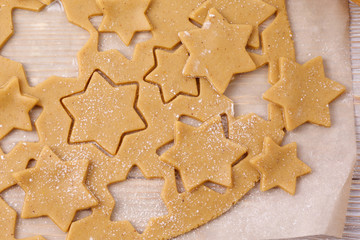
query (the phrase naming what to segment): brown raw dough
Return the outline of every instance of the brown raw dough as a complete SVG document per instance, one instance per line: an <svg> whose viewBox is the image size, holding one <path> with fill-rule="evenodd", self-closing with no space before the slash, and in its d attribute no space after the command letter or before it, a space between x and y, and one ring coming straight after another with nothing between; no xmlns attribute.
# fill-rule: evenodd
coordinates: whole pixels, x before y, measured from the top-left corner
<svg viewBox="0 0 360 240"><path fill-rule="evenodd" d="M172 100L180 94L185 94L195 96L198 94L197 84L195 78L187 77L183 76L182 69L178 66L184 66L189 55L184 46L180 46L175 52L169 52L164 50L158 49L155 50L155 53L157 65L153 71L147 76L146 76L145 80L155 83L161 86L162 94L166 103Z"/></svg>
<svg viewBox="0 0 360 240"><path fill-rule="evenodd" d="M84 92L63 98L62 102L74 120L74 124L69 139L71 143L83 143L95 141L97 143L108 152L113 155L117 152L122 136L128 132L141 130L145 128L145 124L134 108L136 99L137 85L131 85L116 87L111 86L99 73L95 72L91 78Z"/></svg>
<svg viewBox="0 0 360 240"><path fill-rule="evenodd" d="M17 212L10 207L0 198L0 224L1 234L0 239L3 240L16 240L15 235L16 213ZM46 239L40 236L33 236L35 237L24 238L21 240L46 240Z"/></svg>
<svg viewBox="0 0 360 240"><path fill-rule="evenodd" d="M206 0L201 6L191 13L190 18L199 24L203 24L210 8L214 8L219 11L220 14L232 24L248 24L253 26L253 31L249 39L248 46L255 48L260 48L259 33L258 26L276 12L276 8L260 0Z"/></svg>
<svg viewBox="0 0 360 240"><path fill-rule="evenodd" d="M49 216L59 227L62 231L67 231L77 211L89 208L98 204L97 200L88 190L84 184L88 166L88 160L66 161L60 160L48 147L44 147L38 159L34 168L29 169L14 173L13 175L19 186L26 192L23 208L21 215L22 218L31 218L43 216Z"/></svg>
<svg viewBox="0 0 360 240"><path fill-rule="evenodd" d="M12 20L12 13L14 9L19 8L17 9L22 9L34 11L40 11L46 5L37 0L1 0L0 3L0 49L2 48L5 43L13 34L13 29L14 31Z"/></svg>
<svg viewBox="0 0 360 240"><path fill-rule="evenodd" d="M311 172L311 168L309 167L299 159L297 157L297 143L292 143L288 144L282 147L278 145L269 137L265 137L263 146L263 150L261 154L251 159L250 162L261 174L260 187L261 191L266 191L275 187L279 186L285 191L294 196L296 189L296 179L301 176L305 175Z"/></svg>
<svg viewBox="0 0 360 240"><path fill-rule="evenodd" d="M0 140L4 137L11 131L16 128L21 130L30 131L32 130L32 126L29 114L29 111L35 106L39 99L29 96L23 95L20 90L19 81L17 77L12 77L6 85L0 88Z"/></svg>
<svg viewBox="0 0 360 240"><path fill-rule="evenodd" d="M247 52L245 48L252 30L252 25L245 25L229 24L226 20L215 8L210 9L207 17L201 29L192 30L179 33L179 36L182 42L188 50L190 54L183 71L184 76L199 77L206 77L219 93L224 93L234 74L252 71L256 69L256 66Z"/></svg>
<svg viewBox="0 0 360 240"><path fill-rule="evenodd" d="M220 116L216 116L206 121L199 127L194 127L180 122L176 122L175 139L175 145L164 153L159 159L173 166L179 170L182 179L186 190L190 191L202 184L208 181L228 187L232 187L232 164L239 160L241 156L245 154L247 149L226 138Z"/></svg>
<svg viewBox="0 0 360 240"><path fill-rule="evenodd" d="M281 78L277 83L264 93L263 97L267 100L280 105L284 108L285 125L287 130L290 131L307 122L309 122L320 125L330 127L331 123L330 118L329 103L331 102L345 91L345 87L342 85L325 77L323 62L321 56L308 61L303 66L291 60L284 58L280 58Z"/></svg>
<svg viewBox="0 0 360 240"><path fill-rule="evenodd" d="M121 40L128 46L136 32L147 31L151 30L151 26L145 14L151 0L96 0L101 7L104 15L101 25L99 27L99 32L113 32L117 33Z"/></svg>

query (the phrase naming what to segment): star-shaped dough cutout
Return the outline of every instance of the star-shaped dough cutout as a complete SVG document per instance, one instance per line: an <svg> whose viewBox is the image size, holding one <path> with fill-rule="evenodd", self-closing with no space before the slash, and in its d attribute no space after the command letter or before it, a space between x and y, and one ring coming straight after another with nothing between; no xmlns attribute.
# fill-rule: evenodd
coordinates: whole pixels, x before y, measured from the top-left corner
<svg viewBox="0 0 360 240"><path fill-rule="evenodd" d="M235 24L248 24L253 26L253 31L249 39L248 44L251 47L255 48L259 48L260 44L259 37L259 33L258 26L262 23L272 15L276 12L276 8L260 0L206 0L201 6L191 13L190 18L199 24L203 24L204 21L210 9L213 8L217 9L230 23Z"/></svg>
<svg viewBox="0 0 360 240"><path fill-rule="evenodd" d="M299 159L297 157L297 147L296 143L291 143L282 147L278 145L270 138L266 137L264 140L262 153L251 159L250 162L261 174L260 187L261 191L266 191L275 187L280 187L287 192L293 195L295 194L296 186L296 178L302 176L311 172L311 168Z"/></svg>
<svg viewBox="0 0 360 240"><path fill-rule="evenodd" d="M137 88L137 85L130 85L117 87L113 87L98 73L94 73L84 93L75 95L62 99L63 104L74 118L74 123L70 138L70 142L74 143L89 142L94 141L99 144L102 148L111 154L116 154L123 134L129 132L144 129L146 126L134 108Z"/></svg>
<svg viewBox="0 0 360 240"><path fill-rule="evenodd" d="M9 80L9 81L4 87L0 89L0 139L2 138L15 128L27 131L31 131L32 127L29 112L36 104L39 101L36 98L28 96L22 95L20 89L19 82L18 78L14 77Z"/></svg>
<svg viewBox="0 0 360 240"><path fill-rule="evenodd" d="M17 217L16 211L6 204L7 203L0 198L0 224L1 234L0 239L3 240L16 240L15 235L16 216ZM21 240L44 240L46 239L40 236L33 236L35 237L24 238Z"/></svg>
<svg viewBox="0 0 360 240"><path fill-rule="evenodd" d="M181 45L174 53L168 51L162 50L155 50L156 57L157 61L157 66L146 78L146 80L157 84L161 86L162 92L165 102L169 102L181 93L196 96L198 92L197 87L196 78L187 77L183 76L182 72L182 68L178 66L184 66L189 55L185 48Z"/></svg>
<svg viewBox="0 0 360 240"><path fill-rule="evenodd" d="M21 218L31 218L43 216L49 216L60 229L66 232L68 229L75 215L76 211L86 209L95 206L98 202L85 186L85 179L89 163L89 160L65 161L60 160L48 147L44 147L38 159L35 167L30 169L14 173L13 175L19 186L26 192Z"/></svg>
<svg viewBox="0 0 360 240"><path fill-rule="evenodd" d="M309 61L303 65L301 65L291 60L284 58L280 58L280 68L281 78L277 83L264 93L263 97L267 100L282 106L284 108L285 122L286 129L290 131L307 122L309 122L320 125L330 127L331 123L330 119L329 104L331 102L345 91L345 87L340 84L325 77L323 61L320 56Z"/></svg>
<svg viewBox="0 0 360 240"><path fill-rule="evenodd" d="M121 40L128 46L136 32L145 31L150 31L152 28L145 14L151 0L98 0L102 8L104 15L103 21L99 27L99 31L104 32L113 32L117 33Z"/></svg>
<svg viewBox="0 0 360 240"><path fill-rule="evenodd" d="M194 127L183 123L179 121L176 124L176 128L175 145L163 154L161 155L160 159L178 169L183 180L185 189L190 191L205 182L208 181L229 187L232 185L232 163L236 162L246 151L245 148L226 138L220 116L216 116L204 122L200 127Z"/></svg>
<svg viewBox="0 0 360 240"><path fill-rule="evenodd" d="M223 93L226 89L234 74L256 70L256 66L251 58L245 48L252 30L252 25L241 25L229 24L216 9L211 9L201 29L197 29L186 32L179 33L179 37L190 53L190 56L183 70L184 76L201 77L206 77L219 93Z"/></svg>

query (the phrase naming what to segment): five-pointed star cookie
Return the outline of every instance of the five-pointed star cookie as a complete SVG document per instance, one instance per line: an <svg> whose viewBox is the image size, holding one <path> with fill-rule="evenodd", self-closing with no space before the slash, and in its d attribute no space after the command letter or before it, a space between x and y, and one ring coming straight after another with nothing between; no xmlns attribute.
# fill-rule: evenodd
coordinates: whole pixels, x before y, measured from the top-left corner
<svg viewBox="0 0 360 240"><path fill-rule="evenodd" d="M4 87L0 89L0 139L2 138L12 130L15 128L28 131L31 131L32 129L31 121L28 113L35 105L38 101L36 98L28 96L22 95L20 89L19 82L18 78L14 77L9 80L9 81Z"/></svg>
<svg viewBox="0 0 360 240"><path fill-rule="evenodd" d="M75 215L76 211L86 209L94 206L98 203L95 197L89 191L84 184L89 162L88 160L66 161L60 160L48 147L44 147L38 159L35 167L30 169L14 173L13 175L19 186L26 192L21 218L31 218L43 216L49 216L59 227L62 231L67 231Z"/></svg>
<svg viewBox="0 0 360 240"><path fill-rule="evenodd" d="M291 60L282 57L280 61L281 71L281 78L277 83L264 93L263 97L267 100L280 105L284 108L285 122L286 129L290 131L303 124L308 122L329 127L331 125L329 107L329 103L331 102L345 91L345 87L338 83L325 77L323 62L320 56L309 61L303 65L301 65Z"/></svg>
<svg viewBox="0 0 360 240"><path fill-rule="evenodd" d="M206 0L201 6L191 13L190 18L202 25L210 8L214 8L218 10L230 23L235 24L248 24L253 26L253 31L249 39L248 45L254 48L258 48L260 46L258 26L262 23L268 18L276 12L276 8L260 0Z"/></svg>
<svg viewBox="0 0 360 240"><path fill-rule="evenodd" d="M256 69L256 65L252 60L245 48L252 30L252 25L241 25L229 24L216 9L211 9L201 29L192 30L188 32L183 32L179 33L179 37L190 53L190 57L187 61L182 73L187 76L198 77L207 77L214 87L219 93L223 93L226 89L234 74L251 71Z"/></svg>
<svg viewBox="0 0 360 240"><path fill-rule="evenodd" d="M134 108L134 104L136 96L137 86L131 85L116 87L112 87L100 74L94 73L84 93L67 97L62 100L64 104L74 119L74 125L70 137L70 141L74 143L87 142L94 141L111 154L116 154L122 135L127 132L144 129L146 126Z"/></svg>
<svg viewBox="0 0 360 240"><path fill-rule="evenodd" d="M307 174L311 172L311 168L309 167L299 159L297 157L297 147L296 143L291 143L282 147L278 146L270 137L265 137L263 145L263 152L250 160L251 164L261 173L261 178L260 185L261 191L266 191L273 188L278 186L289 193L293 195L295 194L296 186L296 179L301 176Z"/></svg>
<svg viewBox="0 0 360 240"><path fill-rule="evenodd" d="M184 66L189 55L186 50L182 45L176 51L172 53L167 51L161 50L154 50L157 58L157 66L146 78L147 81L150 81L160 85L165 102L169 102L178 95L182 93L195 96L198 93L196 80L195 78L187 77L183 76L182 72L182 68L178 66Z"/></svg>
<svg viewBox="0 0 360 240"><path fill-rule="evenodd" d="M104 17L102 22L99 27L99 31L106 32L113 32L117 33L121 40L128 46L130 43L135 33L135 32L146 31L151 30L151 26L145 14L151 0L97 0L102 7L104 13Z"/></svg>
<svg viewBox="0 0 360 240"><path fill-rule="evenodd" d="M170 164L178 169L183 180L185 189L190 191L205 182L209 181L229 187L232 185L232 164L236 161L246 152L245 148L226 138L220 116L216 116L204 122L200 127L195 127L179 122L176 123L176 130L175 145L163 154L159 159Z"/></svg>
<svg viewBox="0 0 360 240"><path fill-rule="evenodd" d="M15 240L15 231L16 219L17 215L15 210L14 210L9 206L0 198L0 230L1 230L0 234L0 239L3 240ZM39 236L33 236L35 237L24 238L21 240L45 240L43 237Z"/></svg>

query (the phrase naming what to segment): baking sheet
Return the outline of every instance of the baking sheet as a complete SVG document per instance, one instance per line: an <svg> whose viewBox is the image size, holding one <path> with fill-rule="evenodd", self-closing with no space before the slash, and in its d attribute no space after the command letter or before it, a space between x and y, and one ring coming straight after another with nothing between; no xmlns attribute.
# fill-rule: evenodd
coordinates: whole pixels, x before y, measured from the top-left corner
<svg viewBox="0 0 360 240"><path fill-rule="evenodd" d="M261 194L257 188L237 204L228 213L198 229L178 238L179 239L240 239L279 238L286 238L313 235L331 235L340 236L342 232L353 165L355 158L355 133L353 109L348 20L349 20L349 9L347 1L339 0L288 0L288 10L296 44L297 60L302 63L318 55L323 56L328 77L347 86L347 92L330 106L333 126L329 129L307 124L287 136L286 142L296 141L299 145L299 157L314 169L312 174L300 179L295 198L280 190L272 190ZM17 34L0 53L16 61L23 62L33 86L52 74L69 77L76 76L76 53L86 41L88 34L66 22L65 16L60 7L56 5L40 13L31 13L24 11L17 11L14 20ZM231 85L226 94L234 100L236 114L254 112L266 118L266 102L260 97L270 85L266 83L268 70L264 67L253 73L241 75ZM44 235L48 239L65 239L65 235L60 232L48 218L41 218L33 220L20 220L17 238L32 236L31 232ZM24 198L19 187L1 194L18 212L21 208L21 198L16 197L17 192ZM43 47L30 51L29 46L34 48L34 35ZM145 195L146 203L160 201L158 197ZM147 185L148 179L136 182L140 185ZM151 214L151 209L143 208L146 216ZM48 60L50 50L56 57ZM46 32L49 25L54 26L50 33ZM115 197L124 189L112 192ZM31 35L33 29L42 34ZM53 52L53 45L58 46L57 52ZM132 201L121 201L130 205ZM161 188L156 188L152 191L160 191ZM150 188L141 188L143 192ZM128 186L129 191L134 186ZM131 221L136 221L135 215ZM163 184L159 182L154 185Z"/></svg>

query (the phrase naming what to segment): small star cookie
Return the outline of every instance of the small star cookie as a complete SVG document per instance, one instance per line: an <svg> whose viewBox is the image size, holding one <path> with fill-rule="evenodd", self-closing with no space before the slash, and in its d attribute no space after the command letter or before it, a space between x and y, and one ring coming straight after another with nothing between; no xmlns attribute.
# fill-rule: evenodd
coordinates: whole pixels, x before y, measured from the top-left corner
<svg viewBox="0 0 360 240"><path fill-rule="evenodd" d="M137 85L130 85L117 87L113 87L98 73L94 73L84 93L68 96L61 100L74 119L74 125L71 132L70 141L74 143L89 142L94 141L111 154L116 154L119 146L122 135L127 132L144 129L146 126L134 108L134 104L136 96Z"/></svg>
<svg viewBox="0 0 360 240"><path fill-rule="evenodd" d="M196 80L195 78L187 77L183 76L181 67L178 66L184 66L189 56L185 48L182 46L172 53L167 51L161 50L156 49L155 52L157 60L157 66L146 78L147 81L150 81L160 85L165 102L169 102L181 93L196 96L198 92Z"/></svg>
<svg viewBox="0 0 360 240"><path fill-rule="evenodd" d="M232 185L232 163L236 162L246 151L246 149L225 137L223 128L220 116L216 116L204 122L199 128L188 125L178 121L176 124L176 130L175 145L159 157L163 161L170 164L178 169L183 180L185 189L190 191L205 182L209 181L229 187Z"/></svg>
<svg viewBox="0 0 360 240"><path fill-rule="evenodd" d="M9 82L2 88L0 88L0 140L12 130L16 128L27 131L31 131L32 127L30 117L28 113L35 105L39 101L36 98L28 96L22 95L20 89L19 82L18 78L14 77L9 80Z"/></svg>
<svg viewBox="0 0 360 240"><path fill-rule="evenodd" d="M297 157L297 147L296 143L291 143L282 147L278 146L270 137L265 137L263 145L263 150L261 154L251 159L250 162L261 174L260 187L261 191L266 191L273 188L278 186L287 192L293 195L295 194L296 186L296 178L302 176L311 172L311 168L309 167L299 159Z"/></svg>
<svg viewBox="0 0 360 240"><path fill-rule="evenodd" d="M117 33L121 40L128 46L130 43L136 31L137 32L144 31L148 31L152 29L152 28L145 14L151 0L98 0L99 5L101 6L104 13L104 17L102 22L99 27L99 31L104 32L113 32Z"/></svg>
<svg viewBox="0 0 360 240"><path fill-rule="evenodd" d="M285 122L286 129L290 131L307 122L309 122L323 126L330 127L331 123L330 119L329 104L331 102L345 91L345 87L342 85L325 77L323 61L320 56L309 61L303 65L301 65L291 60L284 58L280 58L281 72L281 78L277 83L264 93L263 97L267 100L282 106L284 108Z"/></svg>
<svg viewBox="0 0 360 240"><path fill-rule="evenodd" d="M253 26L253 31L251 35L249 40L248 45L254 48L259 48L260 44L259 37L259 33L258 26L262 23L272 15L276 12L276 8L260 0L206 0L201 6L191 13L190 18L200 24L204 24L203 23L208 13L209 9L214 8L218 10L231 24L248 24Z"/></svg>
<svg viewBox="0 0 360 240"><path fill-rule="evenodd" d="M207 77L214 87L220 93L224 93L234 74L256 70L256 66L251 58L245 48L252 30L252 25L243 25L229 24L217 10L211 9L201 29L197 29L186 32L179 33L180 39L190 53L190 57L187 61L183 71L184 76L201 77Z"/></svg>
<svg viewBox="0 0 360 240"><path fill-rule="evenodd" d="M48 147L44 147L40 155L34 168L29 169L14 173L13 175L19 186L26 192L21 218L31 218L43 216L49 216L59 227L62 231L67 231L75 215L76 211L86 209L94 206L99 203L89 191L84 184L89 162L88 160L66 161L60 160Z"/></svg>

